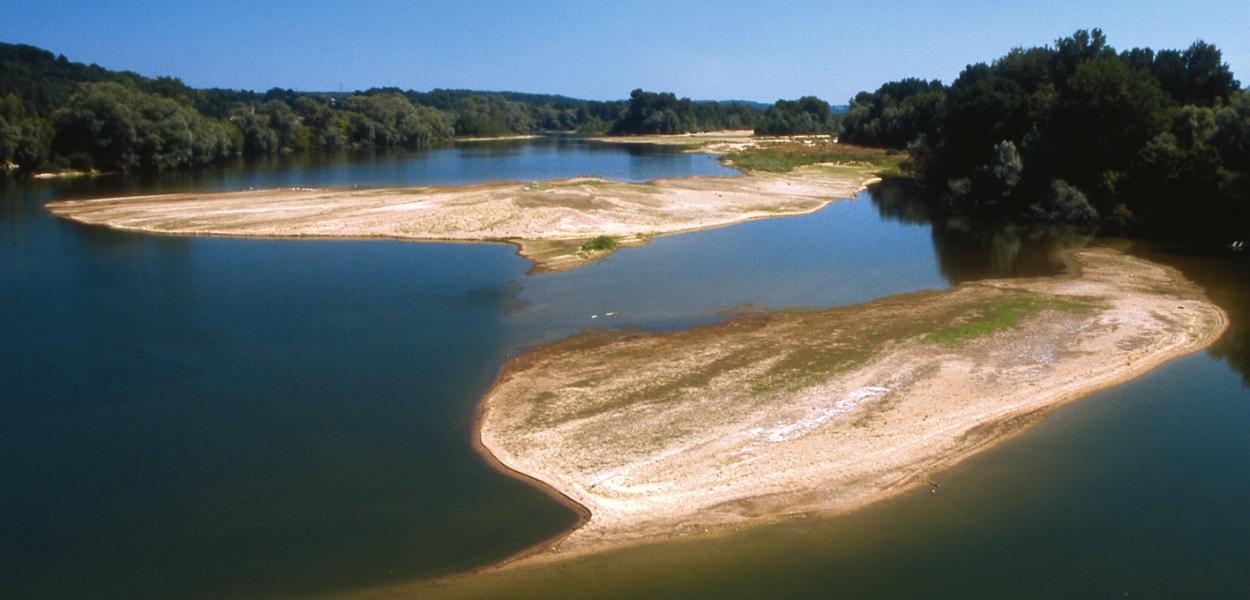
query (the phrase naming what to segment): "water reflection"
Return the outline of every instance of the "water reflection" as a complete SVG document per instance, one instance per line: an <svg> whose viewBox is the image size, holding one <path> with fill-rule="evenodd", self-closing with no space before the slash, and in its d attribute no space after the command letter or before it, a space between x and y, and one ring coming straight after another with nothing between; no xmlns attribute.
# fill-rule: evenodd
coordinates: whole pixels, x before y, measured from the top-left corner
<svg viewBox="0 0 1250 600"><path fill-rule="evenodd" d="M1250 257L1242 254L1214 253L1207 249L1198 249L1147 243L1135 244L1133 252L1151 260L1171 265L1179 269L1189 278L1204 288L1211 299L1229 314L1230 325L1227 333L1208 350L1209 354L1226 362L1240 374L1246 385L1250 387Z"/></svg>
<svg viewBox="0 0 1250 600"><path fill-rule="evenodd" d="M1062 250L1087 246L1095 240L1092 233L1073 227L1003 224L985 225L958 218L949 218L933 223L934 245L943 274L954 283L986 278L1055 275L1063 269Z"/></svg>
<svg viewBox="0 0 1250 600"><path fill-rule="evenodd" d="M1062 252L1067 249L1083 247L1095 241L1093 233L1086 229L1069 226L976 221L963 217L941 216L933 211L930 204L907 182L887 182L872 189L872 197L882 217L906 223L931 225L933 245L942 274L953 284L994 277L1040 276L1057 274L1063 269Z"/></svg>

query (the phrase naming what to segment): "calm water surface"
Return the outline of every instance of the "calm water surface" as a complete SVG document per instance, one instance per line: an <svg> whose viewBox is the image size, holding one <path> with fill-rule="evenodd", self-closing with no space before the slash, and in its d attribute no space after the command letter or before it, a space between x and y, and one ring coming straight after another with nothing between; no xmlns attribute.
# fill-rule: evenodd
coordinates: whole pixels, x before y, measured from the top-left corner
<svg viewBox="0 0 1250 600"><path fill-rule="evenodd" d="M175 238L116 232L56 220L41 205L61 197L306 185L376 186L598 175L631 180L728 173L712 158L658 149L545 138L533 142L476 144L418 153L290 159L157 179L6 183L0 190L0 576L0 597L284 596L336 592L426 579L490 563L570 525L574 516L533 491L486 468L468 446L472 410L503 360L528 346L592 327L675 328L710 321L740 307L830 306L989 276L1056 274L1055 249L1089 242L1077 232L1002 229L973 236L964 223L933 224L904 190L884 188L804 217L752 222L729 228L665 238L574 271L526 277L528 266L509 246L420 244L399 242ZM1217 346L1061 411L1030 433L947 474L940 494L909 496L842 519L605 555L558 568L520 571L443 591L542 596L572 590L588 595L766 595L1019 593L1145 594L1192 590L1223 596L1250 594L1250 395L1245 383L1250 343L1241 318L1250 302L1246 260L1136 248L1184 269L1234 315L1235 330Z"/></svg>

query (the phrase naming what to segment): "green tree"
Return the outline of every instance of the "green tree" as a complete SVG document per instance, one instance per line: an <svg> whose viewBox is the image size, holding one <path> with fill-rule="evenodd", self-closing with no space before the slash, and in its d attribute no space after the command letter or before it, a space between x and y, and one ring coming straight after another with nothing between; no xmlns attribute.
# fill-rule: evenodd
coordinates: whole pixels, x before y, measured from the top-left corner
<svg viewBox="0 0 1250 600"><path fill-rule="evenodd" d="M113 82L82 84L65 106L54 114L56 135L52 145L58 153L68 156L79 152L89 154L96 165L124 170L143 169L159 170L206 163L226 158L234 152L232 137L224 124L208 120L189 106L172 99L151 94Z"/></svg>
<svg viewBox="0 0 1250 600"><path fill-rule="evenodd" d="M755 128L755 133L762 135L818 134L837 134L842 126L828 103L814 96L805 96L796 101L778 100L765 114L763 118Z"/></svg>
<svg viewBox="0 0 1250 600"><path fill-rule="evenodd" d="M1224 162L1228 167L1244 173L1250 172L1250 93L1242 93L1234 94L1226 106L1221 107L1215 116L1217 130L1213 140L1220 152Z"/></svg>
<svg viewBox="0 0 1250 600"><path fill-rule="evenodd" d="M1051 146L1048 158L1053 162L1055 171L1074 184L1087 189L1097 187L1108 170L1120 171L1126 169L1139 148L1167 128L1171 104L1156 80L1131 70L1121 60L1105 55L1080 64L1066 81L1066 91L1062 93L1046 128L1042 132L1043 139Z"/></svg>
<svg viewBox="0 0 1250 600"><path fill-rule="evenodd" d="M848 142L902 149L915 142L937 137L941 119L944 114L947 90L939 81L926 81L912 78L884 84L875 92L861 92L852 100L847 114L842 123L842 139Z"/></svg>
<svg viewBox="0 0 1250 600"><path fill-rule="evenodd" d="M740 102L695 102L688 98L678 98L672 93L655 93L637 89L631 93L629 102L612 123L611 134L666 134L725 129L753 129L757 126L762 112Z"/></svg>
<svg viewBox="0 0 1250 600"><path fill-rule="evenodd" d="M351 96L345 102L347 109L357 113L369 121L366 125L357 117L352 123L353 137L359 140L362 133L371 131L374 144L381 146L425 147L436 142L450 139L454 133L452 117L440 110L424 106L414 105L402 94L393 92L384 92L375 94Z"/></svg>
<svg viewBox="0 0 1250 600"><path fill-rule="evenodd" d="M1015 49L995 61L968 66L950 86L910 79L884 84L875 92L857 94L844 121L843 141L907 149L915 172L942 201L938 206L951 211L978 211L1035 219L1084 221L1099 215L1108 222L1158 234L1224 238L1250 235L1250 104L1218 49L1200 40L1183 51L1136 48L1117 54L1100 30L1079 31L1046 47Z"/></svg>

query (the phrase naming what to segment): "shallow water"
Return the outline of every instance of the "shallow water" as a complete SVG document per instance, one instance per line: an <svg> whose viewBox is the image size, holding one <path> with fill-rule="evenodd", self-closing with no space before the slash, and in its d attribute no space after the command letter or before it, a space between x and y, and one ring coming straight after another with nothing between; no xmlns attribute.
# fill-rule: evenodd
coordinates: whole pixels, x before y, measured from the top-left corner
<svg viewBox="0 0 1250 600"><path fill-rule="evenodd" d="M0 428L0 596L89 597L286 595L342 591L424 579L487 564L565 528L574 516L545 497L487 468L468 445L472 411L503 360L528 346L594 327L675 328L710 321L741 307L831 306L984 277L1057 273L1056 248L1088 242L1079 232L1000 229L974 235L960 223L933 225L905 191L886 187L815 213L660 239L573 271L527 276L528 265L509 246L359 241L175 238L109 231L56 220L41 208L50 199L110 194L314 185L376 186L598 175L632 180L727 173L713 158L661 149L557 139L477 144L427 152L290 159L148 180L5 183L0 195ZM1245 591L1250 564L1250 524L1238 509L1250 502L1250 391L1236 369L1248 372L1245 329L1237 327L1217 347L1062 410L1032 432L945 475L940 494L907 497L845 518L614 554L502 581L513 594L548 595L557 588L617 595L825 595L829 592L970 593L1152 591L1164 579L1214 592ZM1245 261L1140 249L1184 268L1241 322L1250 294Z"/></svg>

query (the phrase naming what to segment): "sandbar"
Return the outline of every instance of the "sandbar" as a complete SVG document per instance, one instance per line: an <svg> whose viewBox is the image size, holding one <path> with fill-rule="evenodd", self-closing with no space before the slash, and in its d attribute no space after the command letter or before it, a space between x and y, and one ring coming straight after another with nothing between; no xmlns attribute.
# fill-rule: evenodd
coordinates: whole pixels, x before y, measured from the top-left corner
<svg viewBox="0 0 1250 600"><path fill-rule="evenodd" d="M1103 247L1070 252L1065 275L1044 278L991 280L963 284L945 291L921 291L850 307L751 314L683 331L658 333L619 331L588 332L528 351L507 363L479 407L478 446L494 464L581 508L583 518L577 529L524 554L522 562L544 561L636 543L765 524L788 518L846 512L921 485L931 485L936 472L1031 425L1054 408L1104 387L1136 377L1174 357L1199 350L1213 342L1227 327L1227 316L1177 271Z"/></svg>
<svg viewBox="0 0 1250 600"><path fill-rule="evenodd" d="M555 271L579 266L609 254L614 247L643 244L652 237L730 225L748 220L806 214L839 199L850 199L875 179L871 166L810 165L785 173L749 173L739 176L677 178L635 183L590 177L528 183L516 182L381 189L308 188L269 189L216 193L185 193L48 202L47 207L54 215L87 224L159 234L266 237L376 238L453 242L503 242L517 245L519 254L535 262L535 271ZM614 238L608 249L587 243L602 236Z"/></svg>
<svg viewBox="0 0 1250 600"><path fill-rule="evenodd" d="M692 153L721 154L756 147L789 144L800 144L831 140L836 141L837 137L829 134L810 134L771 136L755 135L752 130L718 130L714 131L668 134L607 135L588 138L593 141L617 144L639 144L682 147Z"/></svg>

